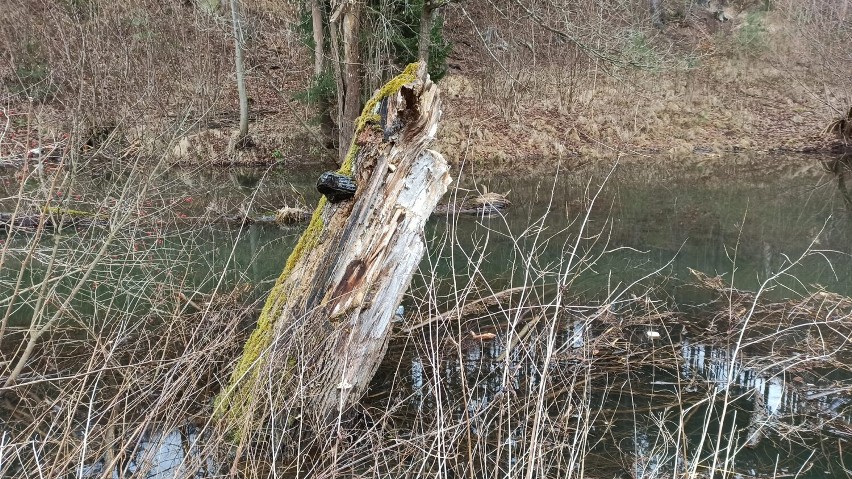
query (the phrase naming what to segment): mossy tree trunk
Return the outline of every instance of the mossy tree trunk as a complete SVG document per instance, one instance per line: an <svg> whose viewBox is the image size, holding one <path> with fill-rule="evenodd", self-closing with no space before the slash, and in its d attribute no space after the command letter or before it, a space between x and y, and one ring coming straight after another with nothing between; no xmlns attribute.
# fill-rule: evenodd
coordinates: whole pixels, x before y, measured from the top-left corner
<svg viewBox="0 0 852 479"><path fill-rule="evenodd" d="M447 164L441 155L426 148L434 137L441 109L437 88L429 79L423 64L413 64L385 86L369 101L355 122L355 135L341 172L354 175L358 188L353 199L333 204L322 198L308 227L289 258L284 271L269 296L256 328L232 377L231 384L220 397L216 410L239 421L237 428L243 432L260 427L267 418L299 417L301 422L308 422L313 430L334 423L339 414L362 397L385 352L393 316L425 249L422 228L450 181Z"/></svg>

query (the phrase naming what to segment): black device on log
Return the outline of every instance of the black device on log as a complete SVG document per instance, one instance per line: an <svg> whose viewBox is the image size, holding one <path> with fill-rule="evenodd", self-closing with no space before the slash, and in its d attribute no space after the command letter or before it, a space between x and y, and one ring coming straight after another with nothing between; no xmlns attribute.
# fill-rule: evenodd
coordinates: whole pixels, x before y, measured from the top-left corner
<svg viewBox="0 0 852 479"><path fill-rule="evenodd" d="M328 171L321 174L317 182L317 190L327 198L331 203L335 203L349 199L353 197L357 189L357 187L352 177L331 171Z"/></svg>

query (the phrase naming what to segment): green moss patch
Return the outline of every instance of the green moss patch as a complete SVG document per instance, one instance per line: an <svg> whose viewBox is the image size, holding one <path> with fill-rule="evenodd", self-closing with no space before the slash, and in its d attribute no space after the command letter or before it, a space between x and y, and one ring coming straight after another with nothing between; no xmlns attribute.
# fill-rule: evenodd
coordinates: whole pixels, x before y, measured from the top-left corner
<svg viewBox="0 0 852 479"><path fill-rule="evenodd" d="M398 75L386 83L363 107L361 115L355 121L355 132L349 149L345 158L338 171L338 173L351 176L354 172L354 161L357 156L359 149L356 142L360 132L362 132L367 125L380 121L380 116L374 111L379 103L384 99L398 92L405 85L414 82L417 78L417 71L420 64L415 62L410 64Z"/></svg>
<svg viewBox="0 0 852 479"><path fill-rule="evenodd" d="M258 361L262 353L271 343L274 336L274 325L280 316L282 308L286 301L288 294L285 283L298 261L318 244L323 227L322 213L327 203L326 198L322 196L305 231L289 256L284 269L269 294L259 317L257 325L244 346L243 354L233 372L227 390L216 399L215 412L220 417L226 413L233 418L239 417L244 413L243 408L247 401L249 392L253 390L257 373L253 367Z"/></svg>
<svg viewBox="0 0 852 479"><path fill-rule="evenodd" d="M283 271L273 287L259 316L257 326L245 344L242 356L231 375L228 387L216 400L215 414L220 417L226 416L232 419L240 419L251 412L245 409L256 389L257 377L257 365L262 354L272 342L275 332L275 324L279 319L290 292L287 280L298 262L319 244L324 227L322 215L328 201L323 197L319 202L306 229L288 258ZM359 133L370 124L380 121L379 115L374 111L381 100L397 92L405 85L415 81L419 63L412 63L407 66L403 72L387 83L368 101L355 123L355 134L346 157L338 172L342 174L352 175L359 148L356 142Z"/></svg>

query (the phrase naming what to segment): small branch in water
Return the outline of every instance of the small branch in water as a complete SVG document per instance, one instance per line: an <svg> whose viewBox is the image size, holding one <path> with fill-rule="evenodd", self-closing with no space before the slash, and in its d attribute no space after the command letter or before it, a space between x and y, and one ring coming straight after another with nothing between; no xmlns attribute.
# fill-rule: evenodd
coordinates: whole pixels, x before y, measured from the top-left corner
<svg viewBox="0 0 852 479"><path fill-rule="evenodd" d="M203 311L203 308L188 297L182 292L178 292L177 295L180 300L184 301L188 305L198 311Z"/></svg>
<svg viewBox="0 0 852 479"><path fill-rule="evenodd" d="M454 308L450 310L404 329L403 332L410 333L436 322L441 322L456 317L460 318L468 315L479 308L499 302L503 299L512 295L527 290L526 286L507 289Z"/></svg>

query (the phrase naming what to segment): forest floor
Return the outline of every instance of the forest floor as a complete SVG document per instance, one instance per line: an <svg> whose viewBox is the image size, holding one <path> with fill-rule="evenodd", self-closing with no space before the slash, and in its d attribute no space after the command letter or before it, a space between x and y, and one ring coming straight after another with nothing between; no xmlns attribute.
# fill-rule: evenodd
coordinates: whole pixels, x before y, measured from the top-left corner
<svg viewBox="0 0 852 479"><path fill-rule="evenodd" d="M452 73L442 82L447 107L437 147L455 162L464 161L501 168L540 170L560 160L568 167L602 158L620 157L625 161L677 161L696 154L712 157L735 151L765 154L788 152L817 153L836 151L842 147L836 137L825 132L826 126L852 106L852 94L811 45L804 43L786 20L771 12L729 11L725 23L705 14L670 24L653 38L645 39L626 55L640 58L645 68L620 68L598 62L583 72L573 72L570 64L540 69L526 81L526 88L486 81L461 73ZM471 47L456 49L454 58L480 58L485 53ZM497 101L482 101L487 96Z"/></svg>
<svg viewBox="0 0 852 479"><path fill-rule="evenodd" d="M440 80L444 112L435 147L456 167L463 165L490 171L547 172L557 163L568 168L604 158L620 157L628 161L677 161L694 154L714 157L733 150L762 154L778 152L829 152L842 146L823 130L852 104L844 75L825 68L826 60L796 41L798 33L774 13L731 12L723 23L705 14L670 22L664 29L639 37L623 55L641 67L623 67L577 55L560 61L541 61L533 65L520 61L529 55L522 42L497 45L474 38L461 15L447 15L446 33L454 46L447 76ZM308 51L280 55L286 46L267 40L248 53L252 119L250 130L255 146L245 151L233 148L236 125L236 88L226 88L202 122L171 136L158 134L180 114L148 115L140 121L96 134L122 138L111 148L101 148L98 141L90 141L93 153L108 158L123 158L139 152L181 164L208 164L333 163L337 152L328 148L313 120L316 114L312 106L294 99L296 92L303 91L310 77ZM62 105L41 104L34 108L19 100L0 112L10 120L0 145L0 159L26 156L35 146L47 150L62 145L69 133Z"/></svg>

